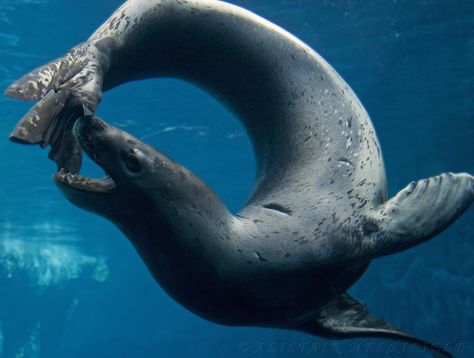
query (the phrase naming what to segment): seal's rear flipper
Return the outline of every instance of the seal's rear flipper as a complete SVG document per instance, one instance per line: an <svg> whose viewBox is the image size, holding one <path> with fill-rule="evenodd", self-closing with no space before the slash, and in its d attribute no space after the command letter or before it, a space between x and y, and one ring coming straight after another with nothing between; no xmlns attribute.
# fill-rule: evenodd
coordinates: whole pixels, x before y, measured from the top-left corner
<svg viewBox="0 0 474 358"><path fill-rule="evenodd" d="M82 157L80 147L74 138L72 132L72 126L78 118L92 113L84 106L79 104L69 95L69 91L65 90L57 92L51 90L21 119L10 136L10 140L24 144L40 144L43 148L51 144L51 150L48 157L57 163L58 170L62 168L67 172L74 173L78 173L81 166Z"/></svg>
<svg viewBox="0 0 474 358"><path fill-rule="evenodd" d="M47 145L51 143L50 136L53 132L61 132L56 127L61 125L66 126L64 113L74 111L81 105L88 113L92 113L96 108L101 98L103 74L108 65L106 58L100 48L90 43L86 42L75 47L62 57L32 71L15 82L6 89L5 94L18 99L31 100L40 100L24 117L9 137L14 141L22 143Z"/></svg>
<svg viewBox="0 0 474 358"><path fill-rule="evenodd" d="M416 245L429 239L443 230L448 226L467 209L474 200L474 177L466 173L458 174L446 173L438 176L412 183L387 202L371 210L364 215L361 228L362 233L361 250L357 253L366 257L373 258L394 253Z"/></svg>
<svg viewBox="0 0 474 358"><path fill-rule="evenodd" d="M337 298L320 311L319 315L314 319L294 329L296 329L311 334L327 338L339 339L362 338L377 337L402 341L422 347L431 351L437 357L452 357L451 354L437 345L419 339L406 334L392 327L383 320L370 314L365 306L355 300L346 293Z"/></svg>
<svg viewBox="0 0 474 358"><path fill-rule="evenodd" d="M30 72L14 82L5 91L5 95L22 100L39 100L51 90L58 87L58 73L61 66L61 59L57 59Z"/></svg>
<svg viewBox="0 0 474 358"><path fill-rule="evenodd" d="M32 71L18 80L6 89L5 93L10 96L19 99L39 101L19 122L11 134L10 139L16 142L26 144L40 144L43 148L51 144L51 151L48 157L57 163L59 169L63 169L67 172L78 173L81 165L81 151L80 147L73 137L71 129L75 121L82 116L93 114L101 98L103 73L108 64L104 51L108 49L103 45L86 42L73 48L62 57Z"/></svg>
<svg viewBox="0 0 474 358"><path fill-rule="evenodd" d="M5 94L16 99L27 100L39 100L52 90L58 90L62 84L68 81L82 71L86 65L86 60L79 61L73 57L77 54L79 47L77 47L68 52L66 55L36 69L23 76L12 84L5 90Z"/></svg>
<svg viewBox="0 0 474 358"><path fill-rule="evenodd" d="M64 109L69 98L69 91L61 91L57 92L51 90L34 106L29 110L17 124L10 136L10 140L24 144L39 144L44 147L49 144L48 138L51 137L52 131L61 116L61 113Z"/></svg>

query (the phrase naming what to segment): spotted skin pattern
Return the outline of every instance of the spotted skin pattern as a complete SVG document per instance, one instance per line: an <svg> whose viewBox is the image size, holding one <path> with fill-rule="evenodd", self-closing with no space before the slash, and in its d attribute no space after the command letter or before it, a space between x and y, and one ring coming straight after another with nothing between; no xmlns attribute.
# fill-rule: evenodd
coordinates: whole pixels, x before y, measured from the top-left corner
<svg viewBox="0 0 474 358"><path fill-rule="evenodd" d="M369 314L366 309L343 293L363 274L372 259L412 247L436 235L468 208L474 198L473 177L467 174L446 174L410 185L388 201L382 152L371 119L351 88L321 56L288 32L248 11L221 1L204 0L128 0L85 42L77 46L62 58L26 75L7 90L7 94L18 98L46 100L46 93L66 91L77 102L94 111L100 100L101 92L131 81L153 77L177 77L201 86L233 111L242 121L252 141L257 162L256 184L248 203L237 215L231 215L209 188L185 168L126 134L95 119L81 120L75 127L82 146L101 166L114 164L105 169L117 183L116 191L108 194L115 207L108 207L99 194L81 194L62 183L60 187L74 204L110 219L128 236L159 283L179 302L202 317L224 324L291 327L315 334L334 337L373 336L405 340L418 344L426 344L394 329ZM142 176L133 176L124 169L123 158L111 154L135 149L142 148L151 165ZM155 209L137 204L136 215L117 214L117 207L127 211L133 201L124 191L139 187L135 195ZM36 121L50 121L47 109ZM145 230L137 230L137 223L146 217ZM160 168L175 168L165 176ZM43 130L36 130L36 137L43 137ZM442 351L431 344L431 350ZM162 252L172 253L172 259ZM350 312L360 312L353 318Z"/></svg>

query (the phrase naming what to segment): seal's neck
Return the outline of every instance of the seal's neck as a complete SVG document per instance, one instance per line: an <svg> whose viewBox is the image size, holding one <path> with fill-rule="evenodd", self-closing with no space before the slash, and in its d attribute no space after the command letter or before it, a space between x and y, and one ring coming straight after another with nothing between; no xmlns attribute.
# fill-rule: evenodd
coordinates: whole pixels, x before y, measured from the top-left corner
<svg viewBox="0 0 474 358"><path fill-rule="evenodd" d="M168 250L189 252L209 249L209 244L216 248L216 242L226 237L234 236L233 229L234 218L217 196L202 180L186 168L156 150L152 155L154 166L144 173L130 178L128 184L125 179L117 187L117 194L122 200L120 213L116 208L111 208L109 217L132 241L136 247L160 247L164 253Z"/></svg>

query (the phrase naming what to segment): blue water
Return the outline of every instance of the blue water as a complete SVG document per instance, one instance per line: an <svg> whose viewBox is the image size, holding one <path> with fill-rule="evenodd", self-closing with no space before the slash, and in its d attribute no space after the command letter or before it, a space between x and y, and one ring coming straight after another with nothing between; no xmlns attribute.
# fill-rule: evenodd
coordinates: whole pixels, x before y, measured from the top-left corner
<svg viewBox="0 0 474 358"><path fill-rule="evenodd" d="M171 300L154 281L125 237L109 222L75 208L64 199L51 180L56 165L47 160L47 152L38 148L10 143L6 138L17 121L32 105L0 97L0 196L2 207L0 218L0 357L240 357L341 357L414 356L410 353L391 353L391 341L374 340L330 341L292 332L252 328L229 328L209 323L193 315ZM413 0L232 0L280 25L304 40L326 58L353 88L371 115L383 148L391 196L412 180L448 171L474 173L474 5L473 1ZM173 80L152 80L125 85L106 94L98 112L103 118L152 144L201 176L234 212L243 205L252 188L255 171L252 150L242 126L226 109L204 92L188 84ZM471 209L446 231L431 241L402 253L375 261L363 277L351 290L351 294L389 322L414 335L449 346L460 357L474 357L474 209ZM120 1L66 0L0 0L0 87L5 88L9 83L29 70L54 58L85 39L120 5ZM96 167L86 162L86 173L100 175Z"/></svg>

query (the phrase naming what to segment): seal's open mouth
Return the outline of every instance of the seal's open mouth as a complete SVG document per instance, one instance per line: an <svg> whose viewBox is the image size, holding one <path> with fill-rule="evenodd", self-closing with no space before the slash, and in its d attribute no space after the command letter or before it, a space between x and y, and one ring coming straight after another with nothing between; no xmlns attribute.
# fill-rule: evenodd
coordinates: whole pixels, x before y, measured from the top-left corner
<svg viewBox="0 0 474 358"><path fill-rule="evenodd" d="M76 160L76 165L71 169L61 168L53 177L56 182L77 190L98 193L112 193L117 186L113 179L108 174L104 177L100 179L91 178L78 174L81 168L82 160ZM71 135L68 137L74 142L81 147L82 151L86 153L94 162L105 170L103 166L105 164L97 157L99 152L96 147L98 139L97 138L93 139L94 135L89 135L85 137L79 133L78 127L86 128L89 133L94 132L94 130L99 131L103 129L98 123L103 123L100 121L93 121L89 119L85 121L76 120L73 128L69 128L68 131ZM78 156L82 157L81 149ZM95 123L97 127L93 127Z"/></svg>
<svg viewBox="0 0 474 358"><path fill-rule="evenodd" d="M61 183L74 188L85 191L100 193L111 193L116 187L115 183L111 177L107 175L100 179L95 179L82 176L78 174L68 173L63 169L62 169L54 175L54 180Z"/></svg>

